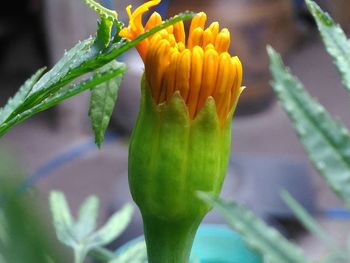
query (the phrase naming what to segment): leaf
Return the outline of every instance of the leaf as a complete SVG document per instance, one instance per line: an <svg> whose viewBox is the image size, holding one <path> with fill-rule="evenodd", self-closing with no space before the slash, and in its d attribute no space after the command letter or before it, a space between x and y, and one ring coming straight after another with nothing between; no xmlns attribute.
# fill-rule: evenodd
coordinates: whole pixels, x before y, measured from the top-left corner
<svg viewBox="0 0 350 263"><path fill-rule="evenodd" d="M17 124L39 112L43 111L58 104L63 101L76 95L86 90L95 88L98 85L106 81L119 75L120 74L125 73L123 69L119 68L115 70L108 70L97 75L93 76L89 79L78 84L74 84L69 86L68 88L62 89L52 96L42 101L35 106L15 116L10 120L0 125L0 137L6 133L9 129Z"/></svg>
<svg viewBox="0 0 350 263"><path fill-rule="evenodd" d="M93 0L83 0L84 3L100 15L101 17L111 20L111 21L118 20L118 14L113 10L111 10L103 6L97 2Z"/></svg>
<svg viewBox="0 0 350 263"><path fill-rule="evenodd" d="M337 244L335 240L330 237L328 233L324 230L322 228L305 209L287 192L283 191L281 196L284 201L287 205L293 212L298 219L304 226L308 231L317 237L327 245L333 249L337 249Z"/></svg>
<svg viewBox="0 0 350 263"><path fill-rule="evenodd" d="M1 208L0 211L0 244L2 243L6 243L8 236L8 232L5 226L6 224L6 220L4 212ZM0 246L1 248L1 244Z"/></svg>
<svg viewBox="0 0 350 263"><path fill-rule="evenodd" d="M84 41L80 42L70 50L66 52L62 58L55 65L52 69L43 76L33 88L30 95L33 95L39 91L49 90L52 92L55 87L60 87L64 85L57 85L64 79L74 79L74 77L70 77L70 72L75 68L80 66L89 56L92 52L90 51L94 40L93 38L89 38Z"/></svg>
<svg viewBox="0 0 350 263"><path fill-rule="evenodd" d="M98 28L96 36L94 41L94 45L98 48L96 49L100 50L104 49L109 45L110 41L113 24L113 21L103 17L101 17L101 19L99 23L98 24Z"/></svg>
<svg viewBox="0 0 350 263"><path fill-rule="evenodd" d="M75 225L75 232L77 237L83 238L89 235L93 232L96 227L97 215L98 217L99 199L95 196L90 196L90 197L86 199L84 203L81 206L79 212L79 216L77 221Z"/></svg>
<svg viewBox="0 0 350 263"><path fill-rule="evenodd" d="M56 234L59 240L66 245L74 247L76 242L72 233L72 228L74 224L68 204L64 195L62 192L54 191L50 193L50 206L53 218L53 222L56 232Z"/></svg>
<svg viewBox="0 0 350 263"><path fill-rule="evenodd" d="M326 110L314 99L310 96L298 79L294 77L284 65L280 56L269 46L268 51L270 58L270 68L273 78L272 86L285 110L292 121L296 130L300 140L314 165L320 174L322 175L333 190L345 203L350 208L350 136L348 130L338 121L334 120Z"/></svg>
<svg viewBox="0 0 350 263"><path fill-rule="evenodd" d="M133 207L129 204L127 204L119 211L112 215L112 217L108 220L106 224L90 236L87 241L90 247L94 247L101 246L105 245L116 239L125 229L128 225L132 217L133 211Z"/></svg>
<svg viewBox="0 0 350 263"><path fill-rule="evenodd" d="M75 263L82 263L88 254L97 256L100 258L111 258L111 253L108 251L99 247L99 246L106 245L119 236L126 227L130 221L133 210L131 205L126 205L119 211L114 214L102 228L95 230L98 206L98 198L94 196L87 198L80 208L79 214L79 218L76 222L71 214L64 194L60 192L55 191L50 194L50 205L52 212L55 229L58 239L64 244L71 247L74 252Z"/></svg>
<svg viewBox="0 0 350 263"><path fill-rule="evenodd" d="M57 252L53 247L53 243L46 227L43 221L43 214L38 211L37 201L30 193L18 193L19 180L24 179L18 177L16 170L17 167L12 167L10 163L3 163L3 157L0 161L0 171L3 165L9 166L11 173L0 173L0 192L1 196L0 205L0 259L5 263L17 262L36 263L49 263L48 257L52 258L56 263L65 262L63 254L59 258Z"/></svg>
<svg viewBox="0 0 350 263"><path fill-rule="evenodd" d="M143 40L156 32L182 20L186 20L191 18L196 14L188 12L185 12L148 31L131 41L127 41L116 35L106 49L100 50L94 45L95 39L91 38L85 40L79 43L69 51L65 53L63 57L50 71L43 75L33 87L25 100L14 109L8 117L5 122L0 124L0 136L4 135L10 129L27 118L47 108L49 100L51 106L62 101L70 97L69 95L75 95L85 90L83 87L75 89L71 92L62 89L68 85L74 80L89 72L94 71L100 68L113 60L139 43ZM118 31L122 23L115 22ZM61 95L65 92L65 96Z"/></svg>
<svg viewBox="0 0 350 263"><path fill-rule="evenodd" d="M46 68L41 68L29 79L23 84L13 98L10 98L5 106L1 109L0 114L0 124L4 122L11 114L25 99L30 92L34 85L42 75Z"/></svg>
<svg viewBox="0 0 350 263"><path fill-rule="evenodd" d="M286 239L276 230L268 226L251 212L242 206L235 203L230 203L213 196L206 193L199 193L200 198L201 198L216 209L222 214L229 224L232 227L241 234L246 243L252 248L258 251L263 256L263 262L270 263L304 263L308 262L300 249Z"/></svg>
<svg viewBox="0 0 350 263"><path fill-rule="evenodd" d="M111 116L113 112L119 89L122 80L123 74L120 74L113 78L101 84L92 90L90 101L90 105L89 114L95 135L95 141L98 147L100 147L104 139L104 135L110 121ZM102 68L104 70L108 69L115 70L120 69L124 73L126 70L125 64L113 61Z"/></svg>
<svg viewBox="0 0 350 263"><path fill-rule="evenodd" d="M35 106L47 98L51 96L61 88L68 84L74 79L79 76L88 72L88 69L80 66L86 62L86 61L96 56L98 52L95 48L91 48L94 39L91 38L79 43L69 51L65 53L63 57L50 71L43 75L40 79L34 86L24 102L12 113L10 117L13 117Z"/></svg>
<svg viewBox="0 0 350 263"><path fill-rule="evenodd" d="M314 1L310 0L305 0L308 8L311 13L315 19L322 37L323 41L328 52L331 55L338 70L338 71L342 77L343 82L348 91L350 92L350 43L341 27L333 21L333 19L318 6Z"/></svg>
<svg viewBox="0 0 350 263"><path fill-rule="evenodd" d="M116 254L115 256L114 250L113 252L102 247L97 247L92 249L91 249L88 254L89 258L93 259L97 262L107 262L115 258Z"/></svg>
<svg viewBox="0 0 350 263"><path fill-rule="evenodd" d="M147 258L146 242L143 240L129 247L119 255L112 260L107 263L142 263L146 262Z"/></svg>

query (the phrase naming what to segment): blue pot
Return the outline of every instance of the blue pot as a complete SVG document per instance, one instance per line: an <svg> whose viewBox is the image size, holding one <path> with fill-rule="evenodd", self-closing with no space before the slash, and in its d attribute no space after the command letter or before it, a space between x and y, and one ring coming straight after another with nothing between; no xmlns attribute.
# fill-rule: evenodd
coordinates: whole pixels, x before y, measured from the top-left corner
<svg viewBox="0 0 350 263"><path fill-rule="evenodd" d="M191 254L191 260L199 259L201 263L262 263L262 261L258 254L251 250L244 242L238 234L227 227L223 225L217 225L205 224L200 226L195 238ZM117 250L117 254L121 253L136 242L140 241L144 237L140 237L129 242Z"/></svg>

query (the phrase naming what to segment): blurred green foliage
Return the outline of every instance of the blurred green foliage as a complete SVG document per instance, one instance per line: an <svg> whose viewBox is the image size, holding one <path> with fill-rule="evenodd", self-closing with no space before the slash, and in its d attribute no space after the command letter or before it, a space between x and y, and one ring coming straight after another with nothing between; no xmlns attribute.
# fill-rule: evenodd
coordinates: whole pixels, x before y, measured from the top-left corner
<svg viewBox="0 0 350 263"><path fill-rule="evenodd" d="M49 232L45 225L47 225L42 214L38 212L37 203L32 193L28 192L23 192L19 189L22 182L21 172L15 164L15 159L0 153L0 245L0 263L38 263L65 262L62 254L59 258L57 252L54 248L54 242L51 242Z"/></svg>

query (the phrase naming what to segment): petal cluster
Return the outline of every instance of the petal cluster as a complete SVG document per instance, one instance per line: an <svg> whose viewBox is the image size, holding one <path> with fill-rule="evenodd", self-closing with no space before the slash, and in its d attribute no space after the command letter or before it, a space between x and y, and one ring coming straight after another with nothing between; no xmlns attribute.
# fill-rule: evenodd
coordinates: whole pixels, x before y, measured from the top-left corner
<svg viewBox="0 0 350 263"><path fill-rule="evenodd" d="M187 106L190 118L194 119L204 106L208 97L214 98L219 119L224 123L235 105L242 90L242 64L237 56L231 57L228 51L230 44L230 33L228 29L224 28L220 30L219 23L215 22L205 27L207 16L202 12L192 19L187 38L186 36L184 24L180 22L158 32L142 42L137 48L144 62L146 78L149 84L154 101L159 104L169 101L175 92L179 92ZM158 13L154 12L144 27L142 23L142 14L151 7L158 4L160 0L147 2L139 7L132 14L130 5L127 9L130 21L129 26L121 31L121 36L129 39L133 39L144 32L162 23L162 18Z"/></svg>

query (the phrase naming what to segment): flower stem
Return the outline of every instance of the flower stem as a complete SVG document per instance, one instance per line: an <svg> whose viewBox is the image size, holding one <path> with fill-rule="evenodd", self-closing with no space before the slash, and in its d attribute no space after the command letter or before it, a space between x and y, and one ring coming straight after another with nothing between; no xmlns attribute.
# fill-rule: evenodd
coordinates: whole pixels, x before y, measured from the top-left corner
<svg viewBox="0 0 350 263"><path fill-rule="evenodd" d="M148 263L188 263L193 242L195 235L202 218L196 219L189 219L170 222L153 217L143 216L145 237L147 246L148 258Z"/></svg>
<svg viewBox="0 0 350 263"><path fill-rule="evenodd" d="M97 247L89 251L88 256L92 259L96 260L99 262L108 262L112 260L116 255L112 252L111 251L101 247Z"/></svg>

